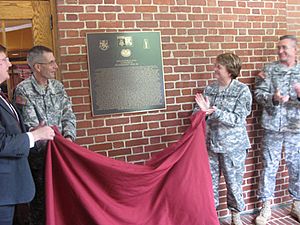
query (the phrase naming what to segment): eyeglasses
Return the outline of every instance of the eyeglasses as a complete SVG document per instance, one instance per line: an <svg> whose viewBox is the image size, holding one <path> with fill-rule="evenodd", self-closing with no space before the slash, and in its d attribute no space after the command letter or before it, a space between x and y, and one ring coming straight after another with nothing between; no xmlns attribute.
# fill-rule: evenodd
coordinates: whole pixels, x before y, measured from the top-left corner
<svg viewBox="0 0 300 225"><path fill-rule="evenodd" d="M6 57L1 59L0 60L0 61L7 62L9 62L10 61L8 57Z"/></svg>
<svg viewBox="0 0 300 225"><path fill-rule="evenodd" d="M37 62L34 64L40 64L49 65L53 66L58 64L57 63L55 60L53 60L49 62Z"/></svg>

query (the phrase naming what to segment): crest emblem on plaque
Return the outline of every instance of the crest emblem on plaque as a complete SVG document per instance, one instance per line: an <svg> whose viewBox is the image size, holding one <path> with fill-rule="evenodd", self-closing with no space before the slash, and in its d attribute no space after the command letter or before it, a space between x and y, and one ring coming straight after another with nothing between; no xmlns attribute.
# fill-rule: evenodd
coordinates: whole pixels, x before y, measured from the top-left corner
<svg viewBox="0 0 300 225"><path fill-rule="evenodd" d="M121 55L124 57L130 57L131 55L131 50L129 49L122 49L121 51Z"/></svg>
<svg viewBox="0 0 300 225"><path fill-rule="evenodd" d="M109 44L108 40L100 40L99 42L99 46L100 50L104 51L108 50L109 46Z"/></svg>
<svg viewBox="0 0 300 225"><path fill-rule="evenodd" d="M118 45L118 46L123 47L129 47L133 46L133 40L131 36L119 36L117 37Z"/></svg>
<svg viewBox="0 0 300 225"><path fill-rule="evenodd" d="M149 39L144 39L143 42L143 49L150 49L150 44Z"/></svg>

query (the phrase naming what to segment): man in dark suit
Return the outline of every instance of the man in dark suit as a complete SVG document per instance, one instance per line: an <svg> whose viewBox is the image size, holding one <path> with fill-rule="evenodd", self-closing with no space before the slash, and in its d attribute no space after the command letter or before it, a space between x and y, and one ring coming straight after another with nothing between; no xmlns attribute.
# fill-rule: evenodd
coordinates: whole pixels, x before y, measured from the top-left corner
<svg viewBox="0 0 300 225"><path fill-rule="evenodd" d="M21 116L17 111L4 96L0 95L0 225L12 225L15 208L15 205L23 203L30 202L34 196L35 190L33 179L31 174L27 157L28 157L30 148L33 147L35 142L41 140L53 140L55 134L52 128L48 126L39 125L38 127L30 132L26 132ZM6 54L6 49L0 44L0 84L9 79L8 70L11 64Z"/></svg>

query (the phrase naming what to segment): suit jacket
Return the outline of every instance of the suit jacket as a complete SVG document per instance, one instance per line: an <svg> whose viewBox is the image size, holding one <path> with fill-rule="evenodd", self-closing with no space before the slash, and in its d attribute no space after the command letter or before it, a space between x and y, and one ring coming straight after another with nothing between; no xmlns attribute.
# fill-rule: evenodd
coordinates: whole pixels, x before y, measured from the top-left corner
<svg viewBox="0 0 300 225"><path fill-rule="evenodd" d="M11 110L6 104L2 98L0 98L0 205L5 205L29 202L33 199L35 193L35 189L33 180L28 161L28 157L30 149L30 145L28 135L24 132L26 132L22 119L22 118L18 112L19 122Z"/></svg>

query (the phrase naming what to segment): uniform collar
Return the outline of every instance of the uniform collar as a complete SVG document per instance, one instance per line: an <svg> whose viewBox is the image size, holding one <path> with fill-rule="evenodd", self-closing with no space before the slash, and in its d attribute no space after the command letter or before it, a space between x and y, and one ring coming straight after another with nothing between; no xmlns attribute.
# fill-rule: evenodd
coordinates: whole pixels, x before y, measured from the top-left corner
<svg viewBox="0 0 300 225"><path fill-rule="evenodd" d="M278 67L282 69L287 70L299 69L300 65L297 60L296 61L293 67L288 67L280 62L281 61L276 61L275 63L277 66Z"/></svg>
<svg viewBox="0 0 300 225"><path fill-rule="evenodd" d="M54 89L50 78L48 81L48 86L46 87L43 86L38 84L38 83L34 75L33 75L28 79L31 79L32 83L33 86L36 91L41 95L45 95L47 93L55 94Z"/></svg>

